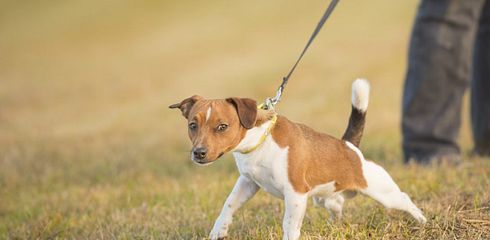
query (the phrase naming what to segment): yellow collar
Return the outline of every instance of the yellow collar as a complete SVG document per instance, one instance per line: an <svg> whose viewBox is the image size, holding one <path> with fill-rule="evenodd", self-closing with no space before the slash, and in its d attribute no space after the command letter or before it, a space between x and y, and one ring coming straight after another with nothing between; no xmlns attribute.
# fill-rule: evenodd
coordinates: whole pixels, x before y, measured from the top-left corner
<svg viewBox="0 0 490 240"><path fill-rule="evenodd" d="M240 151L240 153L245 154L251 153L252 151L256 150L259 146L263 144L267 137L269 135L277 120L277 114L274 114L271 120L270 120L271 122L266 130L256 145L250 148L243 151Z"/></svg>

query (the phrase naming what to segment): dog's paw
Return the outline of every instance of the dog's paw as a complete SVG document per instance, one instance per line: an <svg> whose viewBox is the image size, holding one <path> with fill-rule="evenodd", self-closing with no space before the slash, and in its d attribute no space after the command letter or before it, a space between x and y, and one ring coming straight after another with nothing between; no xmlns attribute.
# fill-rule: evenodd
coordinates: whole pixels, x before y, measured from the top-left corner
<svg viewBox="0 0 490 240"><path fill-rule="evenodd" d="M209 236L210 240L218 240L225 239L227 236L227 229L225 228L217 228L212 230Z"/></svg>
<svg viewBox="0 0 490 240"><path fill-rule="evenodd" d="M422 212L417 218L416 216L416 220L421 224L425 224L427 222L427 218L426 220L425 216L422 215Z"/></svg>
<svg viewBox="0 0 490 240"><path fill-rule="evenodd" d="M311 198L313 199L313 203L315 207L324 207L324 199L320 197L314 196Z"/></svg>
<svg viewBox="0 0 490 240"><path fill-rule="evenodd" d="M416 209L412 211L412 214L414 218L415 218L417 222L421 224L425 224L427 221L426 217L425 217L420 209L416 208Z"/></svg>

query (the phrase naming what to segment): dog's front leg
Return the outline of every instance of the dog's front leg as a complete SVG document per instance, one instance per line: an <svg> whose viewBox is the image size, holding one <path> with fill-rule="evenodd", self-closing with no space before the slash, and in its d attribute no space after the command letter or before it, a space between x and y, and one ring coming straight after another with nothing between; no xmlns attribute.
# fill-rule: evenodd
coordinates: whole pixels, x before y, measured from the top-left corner
<svg viewBox="0 0 490 240"><path fill-rule="evenodd" d="M225 203L219 216L215 222L214 226L210 234L210 239L214 240L217 239L221 239L227 236L228 228L232 221L233 213L238 209L246 202L255 195L255 193L259 190L259 186L251 180L243 176L240 176L237 181L232 191L228 197Z"/></svg>
<svg viewBox="0 0 490 240"><path fill-rule="evenodd" d="M299 239L301 227L307 204L307 198L308 200L307 194L301 194L294 192L290 192L292 193L285 194L285 212L283 222L283 240L294 240Z"/></svg>

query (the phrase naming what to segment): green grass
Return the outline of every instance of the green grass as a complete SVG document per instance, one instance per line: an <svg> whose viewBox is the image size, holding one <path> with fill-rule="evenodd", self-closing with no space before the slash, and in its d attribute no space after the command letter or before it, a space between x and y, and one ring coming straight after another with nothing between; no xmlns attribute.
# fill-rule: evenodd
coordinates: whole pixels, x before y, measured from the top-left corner
<svg viewBox="0 0 490 240"><path fill-rule="evenodd" d="M178 112L169 110L167 106L193 94L214 98L245 95L260 100L273 94L282 76L293 63L327 3L319 0L309 2L285 1L232 2L228 1L52 1L42 4L35 1L3 1L0 7L0 238L23 239L47 239L58 238L81 239L200 239L206 237L238 175L231 157L227 156L209 167L197 167L188 158L189 143L184 121ZM368 197L359 196L346 203L343 222L327 224L328 213L310 205L304 223L302 239L490 239L490 159L470 157L471 142L466 105L464 110L461 143L464 153L464 165L457 167L444 166L428 167L402 165L400 146L400 99L406 60L407 43L417 1L375 1L343 0L293 76L278 110L283 115L339 137L347 125L351 80L359 76L369 78L373 89L362 149L366 156L385 166L395 180L424 211L429 220L428 224L419 227L406 213L387 211ZM280 239L283 202L260 191L236 216L230 232L231 239Z"/></svg>

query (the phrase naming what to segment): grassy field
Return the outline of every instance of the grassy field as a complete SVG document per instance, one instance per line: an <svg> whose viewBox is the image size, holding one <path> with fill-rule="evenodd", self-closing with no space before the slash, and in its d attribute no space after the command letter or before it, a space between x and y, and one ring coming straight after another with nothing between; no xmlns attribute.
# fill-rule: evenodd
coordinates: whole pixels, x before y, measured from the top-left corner
<svg viewBox="0 0 490 240"><path fill-rule="evenodd" d="M214 98L246 96L261 100L273 94L282 77L293 63L327 4L323 1L171 1L129 0L27 1L0 1L0 239L201 239L206 237L238 175L230 155L208 167L198 167L189 160L190 143L187 138L185 122L177 111L168 110L167 106L193 94ZM395 211L387 211L370 199L360 195L346 203L343 222L327 224L328 213L310 206L304 222L302 239L490 239L490 159L470 158L471 139L465 105L461 138L465 163L457 167L444 166L432 167L402 165L400 146L400 100L406 61L408 39L417 1L373 1L351 0L342 1L291 80L278 111L291 119L339 137L347 125L351 81L358 76L369 78L373 90L362 148L366 156L383 165L400 185L424 211L430 222L420 227L408 215ZM283 202L260 191L236 216L230 232L231 239L280 239Z"/></svg>

